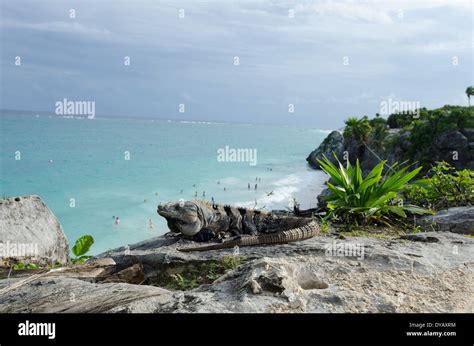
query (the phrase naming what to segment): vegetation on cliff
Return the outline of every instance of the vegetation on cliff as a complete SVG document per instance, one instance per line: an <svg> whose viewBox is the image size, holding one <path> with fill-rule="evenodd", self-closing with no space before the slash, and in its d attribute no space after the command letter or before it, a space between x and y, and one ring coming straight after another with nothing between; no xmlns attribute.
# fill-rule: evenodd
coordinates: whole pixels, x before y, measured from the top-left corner
<svg viewBox="0 0 474 346"><path fill-rule="evenodd" d="M431 110L423 108L391 114L385 119L378 114L371 120L367 116L347 118L343 132L333 131L316 150L308 156L307 161L315 167L321 169L327 173L330 179L326 184L328 188L321 196L319 206L328 213L325 221L353 226L368 225L395 225L416 230L414 214L421 214L453 207L468 207L474 205L474 107L446 105L440 108ZM468 87L465 92L469 100L474 94L474 87ZM422 175L423 179L415 180L416 175ZM341 162L346 162L345 168Z"/></svg>
<svg viewBox="0 0 474 346"><path fill-rule="evenodd" d="M440 162L429 171L425 179L419 181L415 184L409 185L404 188L401 195L403 199L424 207L438 210L450 207L467 206L474 205L474 171L467 169L457 171L446 162Z"/></svg>
<svg viewBox="0 0 474 346"><path fill-rule="evenodd" d="M336 163L332 157L333 151L341 162L348 158L353 166L358 158L362 171L367 172L384 159L390 164L407 161L423 167L422 173L426 173L438 162L445 161L458 170L467 169L474 169L474 107L467 107L446 105L440 108L431 110L424 108L409 113L405 112L392 114L386 119L377 114L375 118L369 119L365 116L361 118L351 117L347 119L345 127L341 136L337 131L333 131L321 145L308 156L307 161L316 168L320 168L318 161L327 156L332 162Z"/></svg>

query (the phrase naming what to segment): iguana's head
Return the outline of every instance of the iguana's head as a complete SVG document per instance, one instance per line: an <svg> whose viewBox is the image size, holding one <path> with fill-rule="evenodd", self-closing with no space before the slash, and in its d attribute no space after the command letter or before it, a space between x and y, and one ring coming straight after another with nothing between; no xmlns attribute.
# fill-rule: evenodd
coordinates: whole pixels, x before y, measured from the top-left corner
<svg viewBox="0 0 474 346"><path fill-rule="evenodd" d="M157 210L158 214L164 217L167 221L168 226L171 231L175 233L181 233L187 236L194 236L202 229L205 224L204 215L201 206L194 202L190 201L179 201L181 202L169 203L163 205L159 205Z"/></svg>

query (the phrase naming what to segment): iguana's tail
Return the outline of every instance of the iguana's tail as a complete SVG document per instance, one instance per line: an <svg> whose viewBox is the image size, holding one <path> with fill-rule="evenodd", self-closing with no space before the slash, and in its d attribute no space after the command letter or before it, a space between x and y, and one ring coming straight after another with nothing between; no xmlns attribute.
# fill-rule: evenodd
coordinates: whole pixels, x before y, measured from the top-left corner
<svg viewBox="0 0 474 346"><path fill-rule="evenodd" d="M267 234L263 234L255 236L242 237L242 238L222 243L196 247L178 248L177 250L184 252L216 250L219 249L238 247L263 245L272 244L280 244L312 238L320 233L320 229L318 223L315 221L310 221L308 224L285 231Z"/></svg>

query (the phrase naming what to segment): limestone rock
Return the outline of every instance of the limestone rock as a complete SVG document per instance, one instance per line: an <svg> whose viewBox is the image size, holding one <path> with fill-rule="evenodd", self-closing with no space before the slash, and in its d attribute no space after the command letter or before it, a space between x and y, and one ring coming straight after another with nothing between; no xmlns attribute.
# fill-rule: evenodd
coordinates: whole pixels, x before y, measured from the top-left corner
<svg viewBox="0 0 474 346"><path fill-rule="evenodd" d="M93 283L71 278L43 276L0 295L0 312L124 312L128 313L195 312L203 313L258 312L319 312L323 313L344 312L415 312L419 313L436 312L474 312L474 279L472 257L474 250L474 239L464 235L447 232L430 232L418 234L424 239L438 238L437 242L398 239L390 240L357 237L341 240L328 236L315 237L304 241L270 246L242 247L238 254L246 259L244 263L224 274L211 283L186 291L173 291L149 285L145 282L140 285L121 283ZM233 254L233 249L191 253L177 252L178 247L189 245L189 241L162 236L130 246L125 253L123 247L104 253L101 258L113 258L118 268L126 268L133 264L142 264L146 278L150 279L170 269L176 270L194 263L211 263ZM16 284L18 279L0 280L0 289ZM358 249L358 251L334 251L340 247L345 250Z"/></svg>
<svg viewBox="0 0 474 346"><path fill-rule="evenodd" d="M437 212L436 215L425 216L419 219L417 223L426 229L432 228L433 230L465 234L474 235L474 205L469 207L459 207L451 208Z"/></svg>
<svg viewBox="0 0 474 346"><path fill-rule="evenodd" d="M58 220L49 208L44 203L39 196L26 196L3 199L0 200L0 247L3 259L13 258L19 260L23 260L32 258L40 262L46 262L51 263L58 262L62 264L67 263L69 251L68 243L62 228Z"/></svg>
<svg viewBox="0 0 474 346"><path fill-rule="evenodd" d="M312 166L319 169L319 165L316 160L322 160L324 156L325 156L332 161L334 161L334 153L340 158L344 150L344 139L342 133L338 131L332 131L323 141L317 149L310 153L306 160Z"/></svg>

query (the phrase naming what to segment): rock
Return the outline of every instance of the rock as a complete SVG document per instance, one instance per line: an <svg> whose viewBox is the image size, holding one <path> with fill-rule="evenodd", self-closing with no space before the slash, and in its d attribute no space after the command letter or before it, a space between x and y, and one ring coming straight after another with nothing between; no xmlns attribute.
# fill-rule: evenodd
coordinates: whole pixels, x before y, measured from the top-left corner
<svg viewBox="0 0 474 346"><path fill-rule="evenodd" d="M469 142L474 142L474 128L466 128L461 131L463 135L467 138Z"/></svg>
<svg viewBox="0 0 474 346"><path fill-rule="evenodd" d="M413 144L412 132L406 129L389 129L383 139L374 137L376 133L372 132L364 142L351 137L343 138L341 132L335 131L331 132L316 150L310 153L306 160L314 167L319 169L316 159L321 159L324 154L333 161L335 161L331 151L335 151L340 161L343 162L343 153L347 153L349 160L353 165L359 159L360 167L365 175L382 160L386 160L388 165L406 161L423 163L423 172L428 171L430 166L440 161L445 161L457 169L474 169L474 129L470 128L447 130L435 136L430 140L424 141L422 145L418 144L415 148Z"/></svg>
<svg viewBox="0 0 474 346"><path fill-rule="evenodd" d="M435 144L440 150L454 150L459 151L466 147L468 143L467 138L459 131L455 130L456 131L452 131L446 132L442 134L436 139Z"/></svg>
<svg viewBox="0 0 474 346"><path fill-rule="evenodd" d="M53 263L57 262L63 264L67 263L69 251L68 243L62 228L58 220L49 208L44 203L39 196L26 196L22 197L9 198L0 200L0 250L2 250L2 257L6 258L8 263L8 258L21 261L30 260L41 263Z"/></svg>
<svg viewBox="0 0 474 346"><path fill-rule="evenodd" d="M146 280L142 263L138 263L107 277L103 282L105 283L116 282L123 282L133 284L141 284Z"/></svg>
<svg viewBox="0 0 474 346"><path fill-rule="evenodd" d="M425 216L417 220L417 224L427 230L432 229L439 231L451 232L465 234L474 235L474 205L469 207L459 207L451 208L437 212L436 215Z"/></svg>
<svg viewBox="0 0 474 346"><path fill-rule="evenodd" d="M116 264L114 260L110 258L100 258L96 259L93 259L86 262L85 263L67 267L60 267L52 270L49 275L51 277L55 276L68 277L94 282L102 280L109 277L115 270Z"/></svg>
<svg viewBox="0 0 474 346"><path fill-rule="evenodd" d="M338 131L332 131L322 142L317 149L310 153L306 160L312 166L319 169L319 165L316 160L322 160L324 156L325 156L334 163L335 161L333 152L341 159L344 149L344 139L342 133Z"/></svg>
<svg viewBox="0 0 474 346"><path fill-rule="evenodd" d="M415 312L420 313L473 312L474 300L472 289L474 282L472 256L474 252L474 239L458 234L447 232L431 232L418 234L427 239L434 236L440 240L436 243L399 240L385 240L374 238L348 238L342 241L326 235L298 242L271 246L243 247L239 249L239 256L245 257L245 262L211 282L187 291L173 291L149 285L153 278L171 270L176 272L192 264L213 263L233 254L233 249L191 253L177 252L177 247L189 245L188 240L159 237L130 246L129 251L124 252L124 248L116 249L103 254L99 258L113 257L117 268L127 268L134 264L142 264L146 281L140 285L121 283L94 283L71 278L43 276L0 294L0 312L140 312L144 313L171 312L225 313L230 312L318 312L323 313L346 312ZM359 248L363 253L338 253L327 251L336 243L348 250ZM0 290L18 284L18 279L0 280Z"/></svg>
<svg viewBox="0 0 474 346"><path fill-rule="evenodd" d="M438 238L434 237L428 237L423 235L417 234L407 234L409 235L404 235L399 238L401 239L413 241L422 242L438 242L439 240Z"/></svg>
<svg viewBox="0 0 474 346"><path fill-rule="evenodd" d="M431 158L435 161L445 161L449 163L459 170L467 168L470 169L474 169L474 152L470 147L470 142L467 136L472 136L472 129L464 129L460 131L455 130L443 133L435 140L435 144L430 153ZM452 158L456 156L456 160Z"/></svg>
<svg viewBox="0 0 474 346"><path fill-rule="evenodd" d="M73 278L61 277L42 277L34 281L21 286L16 289L0 295L0 313L76 313L87 312L91 313L108 312L133 312L126 309L132 302L149 299L157 303L168 302L172 297L172 292L157 287L125 284L126 283L92 283ZM0 289L6 287L6 280L1 280ZM16 279L9 283L14 284L20 280ZM144 307L140 309L146 311Z"/></svg>
<svg viewBox="0 0 474 346"><path fill-rule="evenodd" d="M331 192L330 192L329 188L324 188L321 192L317 197L318 205L319 208L324 208L327 206L327 202L324 198L330 196Z"/></svg>

